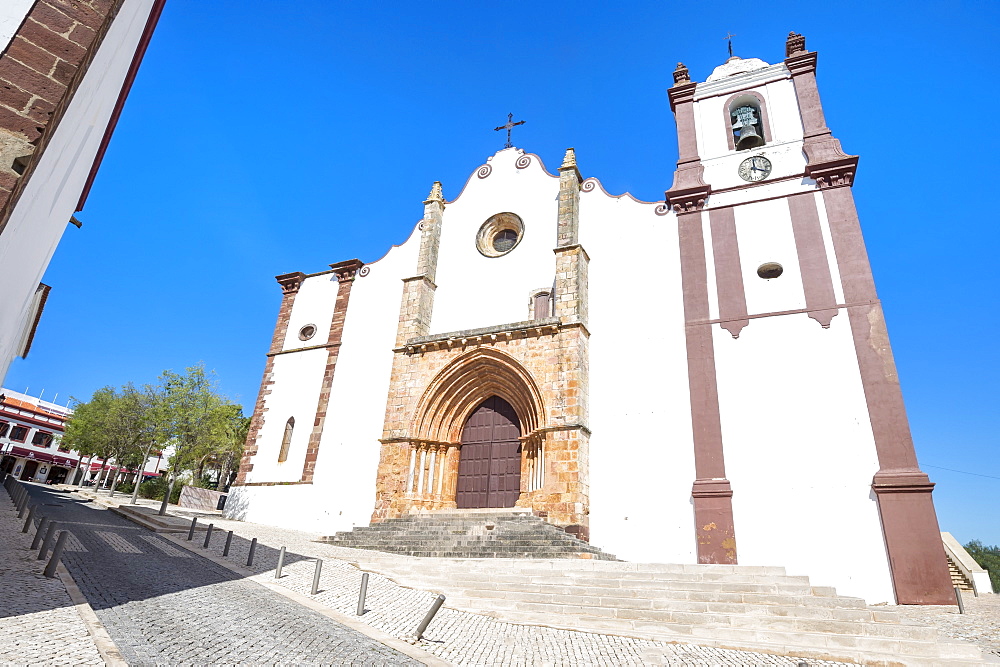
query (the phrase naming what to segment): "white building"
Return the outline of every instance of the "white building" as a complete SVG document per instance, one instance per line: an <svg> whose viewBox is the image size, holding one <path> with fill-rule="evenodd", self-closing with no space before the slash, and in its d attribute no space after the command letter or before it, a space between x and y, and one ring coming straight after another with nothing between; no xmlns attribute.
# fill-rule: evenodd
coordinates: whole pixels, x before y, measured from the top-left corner
<svg viewBox="0 0 1000 667"><path fill-rule="evenodd" d="M456 199L447 202L436 182L411 237L376 262L345 261L319 273L277 276L284 294L241 470L228 505L231 516L330 533L409 513L439 509L520 506L627 560L775 565L872 602L951 604L954 600L927 477L917 465L885 327L851 194L858 157L844 153L826 125L815 81L816 54L792 33L782 62L732 58L698 84L679 65L668 97L677 122L679 156L674 181L662 202L606 193L597 177L582 178L571 148L556 173L549 173L539 156L507 147L476 168Z"/></svg>
<svg viewBox="0 0 1000 667"><path fill-rule="evenodd" d="M72 409L4 388L0 390L0 470L22 480L46 483L60 483L72 479L80 463L78 454L63 446L61 440L66 421L72 413Z"/></svg>
<svg viewBox="0 0 1000 667"><path fill-rule="evenodd" d="M73 414L73 409L3 387L0 391L0 469L23 481L57 484L64 483L95 482L100 476L105 486L110 486L119 467L113 458L107 460L93 457L84 457L61 442L66 423ZM152 451L143 468L143 479L154 477L167 467L169 452ZM133 475L129 474L119 481L131 480ZM107 471L101 476L102 469Z"/></svg>
<svg viewBox="0 0 1000 667"><path fill-rule="evenodd" d="M66 227L74 213L82 210L165 0L99 0L88 3L52 2L45 0L5 0L0 3L0 137L0 295L0 382L14 357L27 355L50 288L40 282Z"/></svg>

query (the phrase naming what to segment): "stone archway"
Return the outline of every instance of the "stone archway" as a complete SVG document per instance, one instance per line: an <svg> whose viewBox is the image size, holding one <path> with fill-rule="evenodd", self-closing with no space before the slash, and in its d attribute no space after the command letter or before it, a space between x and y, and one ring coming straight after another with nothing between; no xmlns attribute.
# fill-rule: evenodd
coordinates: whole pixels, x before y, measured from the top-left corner
<svg viewBox="0 0 1000 667"><path fill-rule="evenodd" d="M458 480L464 429L475 412L491 399L497 399L510 408L505 410L509 424L517 434L514 440L506 441L507 449L516 441L517 456L509 456L504 466L519 465L519 470L507 472L504 491L512 498L505 498L504 505L531 506L525 495L540 489L543 479L546 412L538 386L530 372L515 359L492 348L478 348L453 357L430 380L412 409L405 433L391 440L384 439L376 487L376 508L372 519L376 521L421 509L442 509L457 508Z"/></svg>

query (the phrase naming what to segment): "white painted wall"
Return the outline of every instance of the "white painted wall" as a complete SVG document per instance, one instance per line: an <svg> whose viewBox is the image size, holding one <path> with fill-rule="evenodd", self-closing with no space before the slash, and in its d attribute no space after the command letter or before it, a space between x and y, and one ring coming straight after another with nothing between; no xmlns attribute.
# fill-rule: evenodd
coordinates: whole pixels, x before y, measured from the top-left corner
<svg viewBox="0 0 1000 667"><path fill-rule="evenodd" d="M739 206L734 209L737 239L740 255L741 269L748 314L757 314L806 308L805 295L792 227L791 215L787 199L778 199ZM782 275L775 279L762 279L757 274L758 267L767 262L778 262L783 268Z"/></svg>
<svg viewBox="0 0 1000 667"><path fill-rule="evenodd" d="M833 585L843 594L863 596L870 602L894 601L878 511L870 487L878 462L848 318L842 311L827 330L804 314L754 319L737 340L720 327L713 327L726 469L733 488L733 503L739 563L750 565L784 565L791 574L808 574L815 585Z"/></svg>
<svg viewBox="0 0 1000 667"><path fill-rule="evenodd" d="M258 434L258 454L254 458L254 468L247 478L247 482L293 482L301 479L308 440L313 426L319 395L328 355L326 349L315 349L278 355L274 358L273 375L276 390L266 397L264 422ZM295 423L287 460L279 463L278 458L286 424L290 417L294 417Z"/></svg>
<svg viewBox="0 0 1000 667"><path fill-rule="evenodd" d="M555 273L554 248L556 244L559 180L545 172L539 158L532 156L530 165L524 169L516 169L515 162L524 152L514 148L500 151L488 161L493 173L481 180L473 174L459 197L445 208L436 281L437 287L430 333L440 333L524 321L527 301L532 290L552 286ZM521 241L511 252L500 257L485 257L476 249L476 238L482 224L491 216L501 212L512 212L521 217L525 228Z"/></svg>
<svg viewBox="0 0 1000 667"><path fill-rule="evenodd" d="M35 4L35 0L5 0L0 5L0 54L6 50L30 9Z"/></svg>
<svg viewBox="0 0 1000 667"><path fill-rule="evenodd" d="M328 534L368 524L374 505L374 488L387 398L403 278L414 275L421 235L415 229L408 240L379 260L367 265L367 275L358 275L353 284L312 485L293 485L233 487L226 514L247 520ZM311 431L328 354L326 349L284 353L275 357L273 390L265 399L265 421L258 440L258 453L247 482L297 481L301 478L306 446ZM289 350L326 341L339 284L334 273L306 278L295 300L283 349ZM278 464L277 459L287 417L294 415L297 422L287 462ZM303 342L296 337L300 326L312 323L321 328L316 338Z"/></svg>
<svg viewBox="0 0 1000 667"><path fill-rule="evenodd" d="M327 513L316 518L329 531L348 530L358 525L368 525L374 508L376 476L385 414L402 289L402 279L416 272L421 233L415 230L403 245L393 248L385 257L370 265L368 275L355 279L343 334L343 342L333 381L331 400L316 467L316 483L324 489L323 511Z"/></svg>
<svg viewBox="0 0 1000 667"><path fill-rule="evenodd" d="M327 342L339 287L337 276L330 271L319 275L313 276L304 280L294 300L285 337L281 347L283 351L324 344ZM303 341L299 337L300 329L309 324L316 326L316 333L312 338Z"/></svg>
<svg viewBox="0 0 1000 667"><path fill-rule="evenodd" d="M733 485L737 547L741 564L776 565L873 602L892 601L892 589L877 508L869 490L877 460L847 314L839 313L828 330L804 314L753 319L736 341L722 327L713 327L727 473ZM610 195L598 188L581 193L580 242L590 255L590 518L592 543L630 561L697 562L691 488L695 475L677 225L675 215L656 216L655 205ZM368 523L374 504L374 487L403 278L415 273L420 233L415 233L354 283L313 485L235 488L230 512L250 506L247 519L330 534ZM488 179L472 178L463 195L445 210L432 331L442 332L523 320L530 290L549 285L553 273L558 183L535 164L518 171L513 162L521 153L513 150L494 155ZM748 306L752 314L805 307L787 202L779 199L737 207L736 226ZM257 460L276 457L286 412L301 404L313 411L326 352L316 356L297 352L277 357L275 390L268 398L268 416L281 413L263 437L251 481L281 480L274 466ZM482 258L475 247L475 234L486 217L506 209L521 215L528 229L520 246L506 258ZM302 324L329 322L332 296L317 276L306 281L293 309L289 336ZM705 233L711 309L718 315L708 213L701 215ZM756 267L769 260L783 264L785 275L767 282L756 276ZM477 299L484 285L492 285L498 298ZM292 449L296 475L301 467L297 440ZM796 181L789 193L811 186ZM823 234L830 236L820 205Z"/></svg>
<svg viewBox="0 0 1000 667"><path fill-rule="evenodd" d="M590 516L591 542L627 560L654 562L696 562L693 515L690 500L694 467L678 240L675 215L656 216L655 204L639 203L626 196L611 198L598 188L581 194L580 241L591 257L589 274L590 380Z"/></svg>
<svg viewBox="0 0 1000 667"><path fill-rule="evenodd" d="M45 271L80 196L153 4L153 0L126 0L65 114L52 136L17 204L0 239L0 266L5 267L0 277L0 382L4 376L15 354L32 296ZM2 16L10 16L6 3Z"/></svg>

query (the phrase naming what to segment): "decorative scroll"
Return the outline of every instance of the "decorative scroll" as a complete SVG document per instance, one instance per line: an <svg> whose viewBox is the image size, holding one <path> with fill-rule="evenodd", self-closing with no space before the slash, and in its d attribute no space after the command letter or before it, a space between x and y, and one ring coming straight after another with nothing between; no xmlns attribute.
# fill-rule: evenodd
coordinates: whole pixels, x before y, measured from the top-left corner
<svg viewBox="0 0 1000 667"><path fill-rule="evenodd" d="M656 215L660 216L664 216L668 214L670 210L665 203L660 203L655 207L654 211Z"/></svg>
<svg viewBox="0 0 1000 667"><path fill-rule="evenodd" d="M596 189L597 185L596 179L588 179L583 182L581 187L581 191L586 192L590 192Z"/></svg>
<svg viewBox="0 0 1000 667"><path fill-rule="evenodd" d="M523 169L528 167L531 163L531 157L526 155L522 155L517 159L515 164L517 169Z"/></svg>
<svg viewBox="0 0 1000 667"><path fill-rule="evenodd" d="M368 275L370 272L370 267L366 265L366 266L361 267L358 273L360 277L364 277Z"/></svg>
<svg viewBox="0 0 1000 667"><path fill-rule="evenodd" d="M480 179L484 179L488 177L492 172L492 168L490 164L485 164L479 168L476 174Z"/></svg>

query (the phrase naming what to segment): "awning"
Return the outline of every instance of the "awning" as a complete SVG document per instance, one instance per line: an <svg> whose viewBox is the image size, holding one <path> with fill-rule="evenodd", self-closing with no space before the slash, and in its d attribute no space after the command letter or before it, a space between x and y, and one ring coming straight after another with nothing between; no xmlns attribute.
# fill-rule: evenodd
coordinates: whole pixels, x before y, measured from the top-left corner
<svg viewBox="0 0 1000 667"><path fill-rule="evenodd" d="M7 454L11 456L48 463L62 467L75 468L79 461L65 457L57 456L43 452L39 452L17 447L13 447Z"/></svg>

